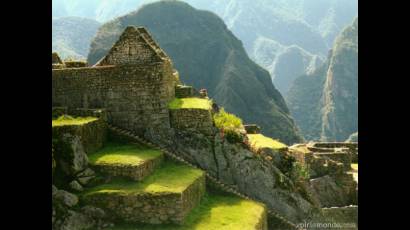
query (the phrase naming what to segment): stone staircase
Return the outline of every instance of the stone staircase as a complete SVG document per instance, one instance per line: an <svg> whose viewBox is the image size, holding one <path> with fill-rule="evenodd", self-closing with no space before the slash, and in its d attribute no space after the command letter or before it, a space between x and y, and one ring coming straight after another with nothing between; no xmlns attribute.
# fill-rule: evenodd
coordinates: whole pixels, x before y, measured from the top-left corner
<svg viewBox="0 0 410 230"><path fill-rule="evenodd" d="M206 181L206 173L177 156L170 157L169 153L155 147L150 143L138 138L129 138L134 135L110 126L111 131L124 140L107 143L102 149L89 155L89 166L96 171L101 179L85 190L80 195L82 203L103 209L107 215L107 219L116 225L111 229L129 229L125 225L133 229L169 229L182 230L191 228L186 226L186 220L200 222L200 218L208 218L210 216L192 217L195 210L210 208L208 211L226 208L225 200L234 199L239 203L232 204L231 211L238 210L244 203L249 206L249 210L255 209L259 210L244 229L255 230L267 230L267 213L264 205L250 200L237 197L228 196L220 198L206 192L206 182L219 183L213 179ZM211 197L209 199L220 199L220 203L213 203L211 208L205 201L204 208L201 200L205 196ZM227 216L225 222L229 224L230 220ZM240 226L240 221L232 224ZM244 216L252 214L245 211ZM221 225L218 229L225 229Z"/></svg>
<svg viewBox="0 0 410 230"><path fill-rule="evenodd" d="M118 135L122 135L127 138L131 139L137 142L153 148L161 150L161 152L165 154L166 157L181 163L192 168L199 169L199 167L190 163L181 157L171 152L164 148L162 148L142 138L130 131L126 130L110 125L108 125L109 130L114 133ZM232 187L223 183L206 172L204 172L208 183L211 183L223 191L234 195L246 200L251 200L249 201L255 200L241 193ZM273 210L268 209L267 212L270 218L274 218L276 223L277 222L283 227L280 229L303 229L298 226L279 214ZM264 202L258 201L256 201L262 203Z"/></svg>

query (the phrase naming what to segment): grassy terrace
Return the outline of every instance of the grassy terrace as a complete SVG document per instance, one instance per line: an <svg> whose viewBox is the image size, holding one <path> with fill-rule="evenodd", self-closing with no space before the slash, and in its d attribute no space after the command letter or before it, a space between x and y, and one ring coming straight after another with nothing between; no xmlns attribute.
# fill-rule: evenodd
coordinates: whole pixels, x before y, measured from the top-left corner
<svg viewBox="0 0 410 230"><path fill-rule="evenodd" d="M226 195L213 195L207 194L203 199L200 205L193 210L187 217L185 224L181 226L171 225L140 225L138 224L117 226L109 229L112 230L178 230L253 230L259 221L264 211L264 207L258 203L232 196Z"/></svg>
<svg viewBox="0 0 410 230"><path fill-rule="evenodd" d="M288 146L278 141L271 138L265 136L261 134L249 134L247 135L250 141L251 145L253 145L257 148L266 148L281 149L286 147Z"/></svg>
<svg viewBox="0 0 410 230"><path fill-rule="evenodd" d="M126 165L130 165L134 166L143 163L144 161L156 158L163 154L159 150L151 149L143 146L135 145L128 145L112 143L107 143L104 148L90 155L89 158L90 163L96 165L94 164L102 165L107 164Z"/></svg>
<svg viewBox="0 0 410 230"><path fill-rule="evenodd" d="M77 117L65 116L61 116L56 119L53 119L52 122L52 127L60 126L75 125L81 125L94 121L98 120L98 118L94 117Z"/></svg>
<svg viewBox="0 0 410 230"><path fill-rule="evenodd" d="M127 195L128 194L151 193L151 194L160 193L179 193L181 192L197 179L203 175L202 171L183 165L171 162L164 162L163 165L152 174L146 178L141 182L130 182L129 180L117 179L109 183L100 185L92 188L84 193L85 196L95 194L103 194L114 193Z"/></svg>
<svg viewBox="0 0 410 230"><path fill-rule="evenodd" d="M211 109L211 101L207 99L195 98L175 98L174 100L170 102L168 106L170 110L171 109L202 109L207 110Z"/></svg>

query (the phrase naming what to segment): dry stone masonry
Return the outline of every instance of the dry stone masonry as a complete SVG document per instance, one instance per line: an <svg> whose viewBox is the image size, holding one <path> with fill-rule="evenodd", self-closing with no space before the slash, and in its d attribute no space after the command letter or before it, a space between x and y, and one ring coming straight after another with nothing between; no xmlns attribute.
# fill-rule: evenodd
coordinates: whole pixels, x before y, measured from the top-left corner
<svg viewBox="0 0 410 230"><path fill-rule="evenodd" d="M169 114L167 106L171 99L174 98L176 81L171 61L162 50L158 49L144 28L128 27L119 40L113 47L109 54L94 67L53 69L52 74L52 100L53 106L64 106L70 109L79 108L90 108L94 109L103 108L107 109L109 122L123 128L130 129L142 135L147 135L151 137L163 134L165 129L170 129Z"/></svg>
<svg viewBox="0 0 410 230"><path fill-rule="evenodd" d="M211 182L221 186L224 190L245 198L263 202L269 210L270 216L292 229L298 229L294 223L303 221L320 208L343 207L357 203L357 185L349 173L351 162L357 160L357 143L318 143L300 144L279 150L269 149L256 153L245 142L229 143L221 132L215 127L212 114L218 109L215 103L212 109L195 109L191 108L169 109L168 105L174 98L199 97L207 98L206 90L197 91L192 87L179 85L178 74L174 68L170 59L161 49L144 28L128 27L106 56L90 68L86 63L63 63L57 54L53 54L52 89L53 117L68 113L80 116L91 116L100 118L95 122L90 124L91 130L72 130L63 127L63 131L53 130L53 133L61 133L74 151L80 154L74 156L73 161L77 164L73 174L78 176L69 184L79 191L89 183L86 178L95 178L94 170L110 177L125 177L137 184L158 169L165 158L160 157L137 166L101 165L95 164L89 167L86 154L100 148L106 137L107 123L132 140L144 143L151 147L158 146L167 156L193 167L203 169L205 173L179 193L149 193L145 192L127 193L88 193L84 198L86 203L103 210L110 221L124 221L134 223L163 224L167 223L182 224L190 211L199 204L201 198L205 192L205 174ZM309 178L303 186L289 174L296 170L293 160L308 169ZM244 126L248 134L260 134L260 127L254 124ZM265 215L255 229L267 230ZM342 217L343 211L331 211ZM144 142L144 138L151 142ZM60 159L57 153L56 160Z"/></svg>

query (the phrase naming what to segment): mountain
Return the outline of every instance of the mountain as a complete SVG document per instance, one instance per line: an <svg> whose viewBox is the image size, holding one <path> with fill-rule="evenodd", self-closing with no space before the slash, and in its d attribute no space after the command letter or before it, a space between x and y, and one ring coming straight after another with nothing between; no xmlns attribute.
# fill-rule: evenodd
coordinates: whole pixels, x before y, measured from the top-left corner
<svg viewBox="0 0 410 230"><path fill-rule="evenodd" d="M350 135L358 130L358 34L358 20L357 16L353 23L349 26L345 28L335 41L334 47L328 56L327 62L311 74L301 76L296 79L291 87L287 96L288 106L302 133L307 140L338 141L345 141Z"/></svg>
<svg viewBox="0 0 410 230"><path fill-rule="evenodd" d="M242 40L247 51L251 58L270 72L273 82L284 95L295 77L308 73L312 70L306 67L302 68L300 63L305 63L311 60L320 64L331 47L337 34L354 19L357 14L357 0L259 0L249 1L227 0L186 0L195 7L212 11L218 14L226 23L228 27L238 38ZM290 49L291 54L282 54L283 50L296 46L300 50Z"/></svg>
<svg viewBox="0 0 410 230"><path fill-rule="evenodd" d="M356 133L352 133L345 142L358 142L358 132L354 132Z"/></svg>
<svg viewBox="0 0 410 230"><path fill-rule="evenodd" d="M77 17L64 17L60 18L53 18L52 23L52 48L53 52L57 52L63 59L67 58L84 59L87 57L88 52L90 43L92 39L95 35L100 25L100 23L95 20Z"/></svg>
<svg viewBox="0 0 410 230"><path fill-rule="evenodd" d="M135 11L107 23L100 27L95 38L92 42L88 59L89 63L95 63L106 54L127 25L145 26L154 38L172 59L176 68L179 72L181 80L188 85L192 85L197 89L206 88L211 97L228 111L238 115L248 123L258 123L262 128L263 133L287 143L293 143L301 141L297 129L281 94L276 90L271 81L269 73L251 60L247 55L240 40L233 35L219 17L211 12L198 10L185 3L177 1L165 1L157 3L148 4Z"/></svg>
<svg viewBox="0 0 410 230"><path fill-rule="evenodd" d="M282 94L286 94L294 78L310 71L306 66L301 67L300 63L305 63L311 60L320 64L331 47L337 34L354 19L358 11L357 0L255 0L251 1L237 0L182 0L197 8L214 12L224 20L227 26L242 42L250 58L270 72L273 82ZM89 0L85 1L77 0L53 0L53 17L69 16L76 16L92 18L101 22L106 22L135 10L143 4L154 2L158 0ZM299 47L299 54L294 53L281 55L284 49L295 46ZM278 50L278 46L283 48Z"/></svg>

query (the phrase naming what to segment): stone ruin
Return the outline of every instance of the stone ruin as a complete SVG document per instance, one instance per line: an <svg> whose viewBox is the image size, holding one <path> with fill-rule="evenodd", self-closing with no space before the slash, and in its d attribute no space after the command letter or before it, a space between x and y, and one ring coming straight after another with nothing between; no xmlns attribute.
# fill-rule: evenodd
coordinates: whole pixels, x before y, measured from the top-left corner
<svg viewBox="0 0 410 230"><path fill-rule="evenodd" d="M189 86L180 86L178 78L178 73L173 67L171 60L152 38L145 28L127 27L107 55L93 66L79 63L64 63L54 52L52 64L52 95L53 113L59 114L98 115L107 123L118 128L129 131L173 152L178 153L180 157L204 170L212 177L249 197L262 202L294 223L306 220L319 208L344 207L357 204L357 184L348 173L350 169L350 163L357 161L357 144L345 143L318 143L298 144L282 150L279 155L273 149L271 155L277 156L281 159L270 159L263 154L257 155L241 143L224 142L219 131L213 124L212 115L219 107L214 103L211 110L188 109L171 111L168 107L169 102L175 98L197 97L202 98L207 96L205 91L200 92ZM285 170L293 171L292 165L287 165L290 156L310 171L307 185L298 185L298 182L292 181ZM255 124L243 126L248 134L260 134L260 127ZM106 169L113 175L130 173L111 169ZM145 175L142 171L132 177L138 181ZM281 218L269 218L270 222L282 222ZM283 167L276 166L274 162L285 162Z"/></svg>

